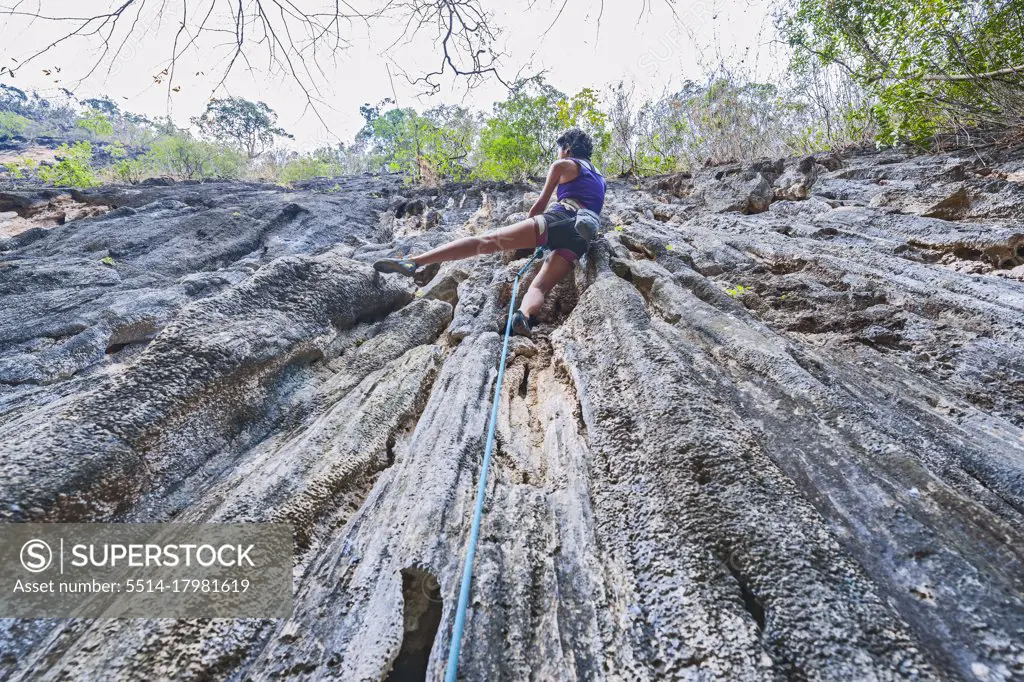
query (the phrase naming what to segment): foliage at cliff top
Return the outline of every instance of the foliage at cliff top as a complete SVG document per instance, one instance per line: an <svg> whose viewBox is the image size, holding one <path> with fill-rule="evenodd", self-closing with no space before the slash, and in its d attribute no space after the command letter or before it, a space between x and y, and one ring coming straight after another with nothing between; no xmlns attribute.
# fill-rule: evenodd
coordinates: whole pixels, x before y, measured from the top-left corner
<svg viewBox="0 0 1024 682"><path fill-rule="evenodd" d="M837 66L874 96L873 114L879 126L878 139L885 144L906 140L928 143L936 134L985 126L1021 126L1024 119L1024 13L1018 0L798 0L778 15L779 26L795 51L797 67L805 70L814 63Z"/></svg>

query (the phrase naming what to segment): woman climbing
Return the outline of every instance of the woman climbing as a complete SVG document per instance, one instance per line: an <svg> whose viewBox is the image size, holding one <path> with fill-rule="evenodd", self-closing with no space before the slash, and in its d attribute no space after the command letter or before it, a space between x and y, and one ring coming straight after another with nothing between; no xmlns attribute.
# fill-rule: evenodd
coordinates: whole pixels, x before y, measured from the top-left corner
<svg viewBox="0 0 1024 682"><path fill-rule="evenodd" d="M433 264L503 251L545 246L552 251L530 286L513 318L512 330L518 335L529 336L546 295L572 268L575 261L585 253L597 230L597 216L603 207L606 185L603 177L590 161L593 145L589 135L577 128L566 130L557 140L559 158L550 168L543 190L529 212L530 218L482 235L462 238L419 255L402 259L387 258L376 261L373 268L381 272L414 276L420 267ZM548 207L552 192L556 192L557 202Z"/></svg>

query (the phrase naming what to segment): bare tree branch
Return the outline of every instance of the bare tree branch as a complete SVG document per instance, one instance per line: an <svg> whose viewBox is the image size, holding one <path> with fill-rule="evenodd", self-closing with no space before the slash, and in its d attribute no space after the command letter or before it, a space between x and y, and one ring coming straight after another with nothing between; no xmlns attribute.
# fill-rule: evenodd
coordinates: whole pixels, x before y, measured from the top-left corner
<svg viewBox="0 0 1024 682"><path fill-rule="evenodd" d="M327 77L320 58L331 58L350 44L349 35L356 21L368 27L381 18L405 20L404 39L409 39L424 29L435 27L441 59L438 67L409 80L434 92L440 88L439 78L444 75L466 80L471 87L492 76L507 85L498 72L502 55L493 47L498 31L479 0L271 0L123 0L113 0L109 10L95 13L63 11L57 0L38 0L33 11L21 0L9 6L0 5L0 16L27 18L50 25L55 37L7 72L13 74L67 43L78 40L100 45L100 52L78 84L105 66L109 74L129 43L154 30L160 31L166 19L174 22L173 45L154 80L167 86L168 102L180 79L177 68L184 54L194 49L226 49L225 65L210 96L217 95L240 62L252 69L251 58L265 58L268 71L285 75L300 87L313 111L323 103L319 86ZM221 37L230 36L226 45Z"/></svg>
<svg viewBox="0 0 1024 682"><path fill-rule="evenodd" d="M425 88L428 94L434 94L440 90L439 78L448 74L465 79L469 88L478 84L488 77L493 77L508 89L512 86L500 75L498 66L503 54L495 49L498 31L493 25L491 16L484 10L479 0L436 0L432 3L421 0L401 0L387 3L389 7L394 7L409 18L403 37L411 38L429 26L436 27L441 56L439 67L415 79L404 73L410 84Z"/></svg>
<svg viewBox="0 0 1024 682"><path fill-rule="evenodd" d="M958 82L965 81L988 80L1010 75L1024 76L1024 64L1022 64L984 73L970 74L944 74L926 75L921 78L926 81Z"/></svg>

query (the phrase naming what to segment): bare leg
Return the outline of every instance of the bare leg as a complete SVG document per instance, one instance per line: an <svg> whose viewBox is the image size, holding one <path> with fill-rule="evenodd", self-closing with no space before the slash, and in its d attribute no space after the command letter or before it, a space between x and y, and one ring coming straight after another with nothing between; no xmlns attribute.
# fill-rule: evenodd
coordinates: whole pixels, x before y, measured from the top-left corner
<svg viewBox="0 0 1024 682"><path fill-rule="evenodd" d="M501 251L536 247L535 221L531 218L512 225L497 229L481 236L462 238L413 257L417 265L424 265L462 259Z"/></svg>
<svg viewBox="0 0 1024 682"><path fill-rule="evenodd" d="M572 269L572 264L557 253L553 253L543 264L538 274L534 279L523 299L520 309L527 316L535 315L542 307L545 297L555 285L565 277Z"/></svg>

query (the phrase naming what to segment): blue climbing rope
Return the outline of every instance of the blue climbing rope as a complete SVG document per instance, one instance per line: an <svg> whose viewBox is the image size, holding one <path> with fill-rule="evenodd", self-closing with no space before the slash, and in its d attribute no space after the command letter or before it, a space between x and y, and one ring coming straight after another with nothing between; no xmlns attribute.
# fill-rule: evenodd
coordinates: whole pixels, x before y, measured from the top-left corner
<svg viewBox="0 0 1024 682"><path fill-rule="evenodd" d="M531 258L517 273L514 280L509 306L509 311L498 369L494 397L488 427L487 438L477 491L476 502L467 548L461 584L445 678L446 682L456 682L461 645L470 595L473 567L486 493L486 484L495 437L495 432L508 347L520 278L543 252L543 247L538 247Z"/></svg>

